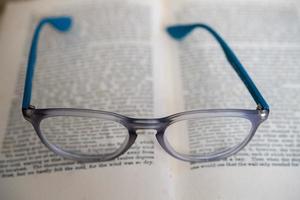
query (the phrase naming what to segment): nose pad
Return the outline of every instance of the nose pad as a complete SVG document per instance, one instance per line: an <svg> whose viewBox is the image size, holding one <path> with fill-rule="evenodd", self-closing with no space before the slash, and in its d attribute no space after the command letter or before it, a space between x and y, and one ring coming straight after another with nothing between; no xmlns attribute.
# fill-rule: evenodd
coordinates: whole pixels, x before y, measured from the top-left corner
<svg viewBox="0 0 300 200"><path fill-rule="evenodd" d="M152 144L154 149L160 149L161 147L161 146L157 140L156 133L157 135L157 130L155 129L139 129L135 131L138 136L137 139L141 144Z"/></svg>

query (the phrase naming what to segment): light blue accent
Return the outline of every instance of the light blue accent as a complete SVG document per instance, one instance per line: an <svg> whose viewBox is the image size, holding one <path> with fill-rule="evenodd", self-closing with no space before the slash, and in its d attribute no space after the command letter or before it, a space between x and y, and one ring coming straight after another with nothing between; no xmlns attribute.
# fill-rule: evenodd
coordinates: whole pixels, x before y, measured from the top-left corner
<svg viewBox="0 0 300 200"><path fill-rule="evenodd" d="M174 39L178 40L182 40L196 28L203 28L210 32L219 43L223 50L225 54L228 61L232 66L246 86L254 99L258 106L265 110L269 110L269 107L267 103L255 85L246 71L243 66L233 52L223 39L210 27L204 24L196 24L176 25L167 27L167 31Z"/></svg>
<svg viewBox="0 0 300 200"><path fill-rule="evenodd" d="M71 27L72 23L72 21L71 17L67 16L63 16L59 17L51 17L43 18L39 23L35 30L32 41L28 60L26 76L25 81L24 92L23 97L22 108L25 109L29 108L30 102L31 101L32 83L34 71L34 67L36 62L37 55L37 51L38 43L40 32L42 28L45 24L49 24L54 28L59 31L64 32L68 31Z"/></svg>

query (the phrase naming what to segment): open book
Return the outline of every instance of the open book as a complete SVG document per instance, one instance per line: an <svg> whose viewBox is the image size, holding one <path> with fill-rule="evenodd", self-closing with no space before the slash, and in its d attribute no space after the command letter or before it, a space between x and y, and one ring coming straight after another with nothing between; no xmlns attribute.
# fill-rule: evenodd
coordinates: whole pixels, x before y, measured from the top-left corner
<svg viewBox="0 0 300 200"><path fill-rule="evenodd" d="M0 86L1 90L0 108L1 113L0 128L1 153L0 162L0 199L265 199L298 199L300 195L298 188L300 181L300 141L300 73L299 66L300 38L299 10L295 2L260 2L250 3L232 2L162 1L79 1L24 2L8 4L2 19L0 40L1 60ZM30 124L23 119L21 111L21 104L27 57L34 28L42 17L68 15L73 16L74 26L68 34L59 34L49 27L45 27L40 38L38 57L33 84L32 103L39 108L56 107L84 108L110 111L133 117L142 117L146 118L161 117L187 110L215 108L243 108L252 109L256 106L247 90L226 60L221 49L209 34L203 31L196 31L183 42L174 41L166 34L165 27L172 24L201 22L209 24L219 32L234 50L259 88L270 103L271 111L269 118L258 130L249 145L236 155L220 161L204 163L190 163L177 160L166 153L158 144L152 131L145 131L140 133L135 143L126 153L112 161L105 162L81 163L59 157L45 147L40 141Z"/></svg>

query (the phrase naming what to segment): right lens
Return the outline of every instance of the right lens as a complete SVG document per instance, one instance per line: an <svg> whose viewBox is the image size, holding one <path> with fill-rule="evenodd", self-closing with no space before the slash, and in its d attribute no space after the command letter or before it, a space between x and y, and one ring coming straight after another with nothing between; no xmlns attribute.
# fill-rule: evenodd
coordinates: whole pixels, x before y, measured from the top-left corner
<svg viewBox="0 0 300 200"><path fill-rule="evenodd" d="M84 155L103 155L112 154L118 151L122 148L127 144L129 138L129 134L127 128L120 124L116 122L99 118L80 117L74 116L57 116L43 119L40 124L40 128L41 132L48 141L48 142L65 151L73 154Z"/></svg>
<svg viewBox="0 0 300 200"><path fill-rule="evenodd" d="M248 119L237 117L208 117L206 118L192 119L179 121L172 124L165 130L164 138L167 143L171 146L174 151L182 156L204 157L224 152L242 143L246 139L250 132L252 126L250 121Z"/></svg>

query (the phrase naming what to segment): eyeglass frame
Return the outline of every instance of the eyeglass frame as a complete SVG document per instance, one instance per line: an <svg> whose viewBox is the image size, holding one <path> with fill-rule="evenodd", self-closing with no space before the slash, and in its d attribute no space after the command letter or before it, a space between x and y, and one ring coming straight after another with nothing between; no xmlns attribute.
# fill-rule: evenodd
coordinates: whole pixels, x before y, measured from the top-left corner
<svg viewBox="0 0 300 200"><path fill-rule="evenodd" d="M72 27L72 18L69 16L59 16L57 17L48 17L41 19L34 32L28 59L23 97L22 108L23 117L31 123L42 143L52 151L57 154L66 158L84 162L105 161L112 160L118 157L127 151L135 141L137 137L137 130L148 129L156 130L156 138L163 149L172 156L183 161L194 162L205 162L223 159L235 154L246 146L252 138L260 124L267 119L270 111L268 104L263 97L246 71L243 66L230 48L217 32L207 25L202 23L173 25L166 28L167 33L174 39L178 41L182 40L196 28L202 28L208 31L217 40L225 54L228 61L232 66L256 102L257 106L256 110L242 109L212 109L187 111L160 118L132 118L112 112L96 110L72 108L56 108L38 109L30 104L31 98L34 69L36 61L39 36L43 26L48 24L58 31L62 32L66 32ZM82 117L99 118L119 123L128 129L128 136L120 148L115 152L102 155L89 155L69 152L51 143L45 136L40 129L40 122L44 119L50 117L56 117L59 116L67 116ZM252 126L250 131L246 138L239 144L232 147L216 153L212 153L205 156L185 155L181 154L174 150L167 140L164 134L167 127L176 122L184 120L204 118L205 117L237 117L244 118L250 121Z"/></svg>

